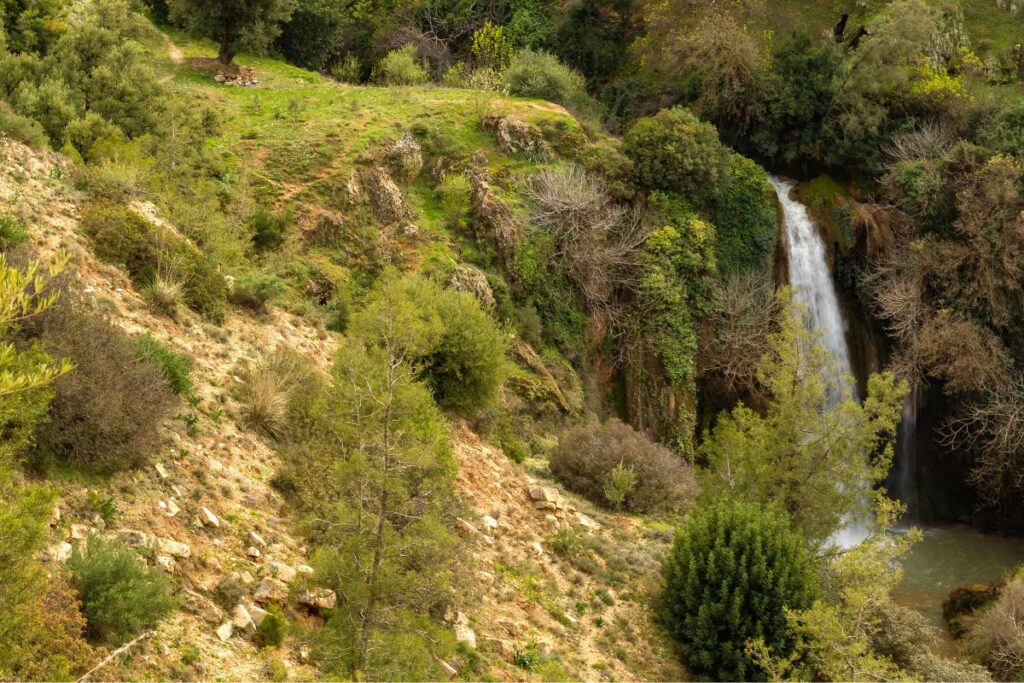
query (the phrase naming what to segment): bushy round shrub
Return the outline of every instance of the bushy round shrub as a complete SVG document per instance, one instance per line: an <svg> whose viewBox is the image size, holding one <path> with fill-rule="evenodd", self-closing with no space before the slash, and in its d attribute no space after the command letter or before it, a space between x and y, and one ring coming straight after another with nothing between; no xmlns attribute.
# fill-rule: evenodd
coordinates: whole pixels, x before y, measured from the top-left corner
<svg viewBox="0 0 1024 683"><path fill-rule="evenodd" d="M429 74L418 58L416 48L411 45L407 45L390 52L382 58L373 71L373 81L379 84L389 86L418 85L426 83L429 79Z"/></svg>
<svg viewBox="0 0 1024 683"><path fill-rule="evenodd" d="M585 81L582 75L577 71L559 61L557 57L543 51L523 50L516 55L505 71L503 79L506 90L514 96L542 99L568 106L576 106L586 102Z"/></svg>
<svg viewBox="0 0 1024 683"><path fill-rule="evenodd" d="M670 633L684 645L687 664L696 671L717 680L757 680L764 675L746 655L746 643L761 637L776 657L785 657L792 651L794 642L786 617L786 609L800 610L810 607L818 593L818 579L804 539L791 528L784 517L763 510L755 504L738 501L718 501L710 506L692 511L685 520L663 565L664 585L660 608L662 618Z"/></svg>
<svg viewBox="0 0 1024 683"><path fill-rule="evenodd" d="M160 423L169 416L178 402L169 383L165 370L157 360L140 354L137 344L122 332L92 312L77 310L70 305L62 305L47 312L41 319L43 348L55 358L69 358L76 365L72 371L58 378L54 384L55 395L49 409L50 421L38 431L36 457L41 461L52 456L92 470L108 472L140 465L160 446Z"/></svg>
<svg viewBox="0 0 1024 683"><path fill-rule="evenodd" d="M717 131L713 125L698 120L688 109L677 107L659 111L656 115L640 119L626 134L623 141L623 152L633 160L638 180L649 188L682 193L691 199L709 196L725 177L729 152L720 142Z"/></svg>
<svg viewBox="0 0 1024 683"><path fill-rule="evenodd" d="M287 631L288 623L286 618L279 606L271 605L256 630L255 639L260 648L276 648L281 646Z"/></svg>
<svg viewBox="0 0 1024 683"><path fill-rule="evenodd" d="M171 592L172 584L169 578L159 570L147 567L140 563L139 553L118 540L95 535L76 549L68 563L72 576L72 584L80 598L82 612L86 619L88 635L92 641L116 645L125 642L144 629L154 626L174 607L177 601Z"/></svg>
<svg viewBox="0 0 1024 683"><path fill-rule="evenodd" d="M676 454L620 421L614 418L600 425L585 425L568 431L560 437L558 445L550 455L550 468L553 475L568 488L601 505L615 508L618 504L607 496L615 468L621 464L635 474L635 483L622 500L622 507L632 512L677 511L685 507L696 492L696 480L691 467Z"/></svg>

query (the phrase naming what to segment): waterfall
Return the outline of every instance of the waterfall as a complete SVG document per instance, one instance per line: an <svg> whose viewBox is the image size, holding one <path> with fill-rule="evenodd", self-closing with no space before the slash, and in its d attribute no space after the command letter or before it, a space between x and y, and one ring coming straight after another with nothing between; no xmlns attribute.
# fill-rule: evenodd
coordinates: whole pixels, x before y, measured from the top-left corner
<svg viewBox="0 0 1024 683"><path fill-rule="evenodd" d="M906 506L905 519L914 519L917 512L917 488L915 478L917 439L917 425L921 396L920 387L914 386L905 398L899 430L899 437L893 482L893 495Z"/></svg>
<svg viewBox="0 0 1024 683"><path fill-rule="evenodd" d="M788 274L795 301L804 307L810 328L820 333L820 342L835 360L835 370L838 374L830 401L838 402L846 390L855 398L856 388L849 383L852 372L849 349L846 340L846 327L828 264L826 247L805 207L791 196L793 182L771 176L770 180L775 190L782 208L788 246ZM830 540L834 545L844 548L852 547L862 541L868 534L866 525L859 521L849 520Z"/></svg>

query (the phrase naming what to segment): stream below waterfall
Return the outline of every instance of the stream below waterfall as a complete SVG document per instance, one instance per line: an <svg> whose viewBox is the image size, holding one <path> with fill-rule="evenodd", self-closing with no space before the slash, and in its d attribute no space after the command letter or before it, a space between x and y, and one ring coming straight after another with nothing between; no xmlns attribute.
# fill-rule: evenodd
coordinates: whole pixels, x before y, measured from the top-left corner
<svg viewBox="0 0 1024 683"><path fill-rule="evenodd" d="M912 548L903 560L904 578L893 594L897 602L918 611L943 633L942 649L950 653L956 649L955 642L945 629L942 617L942 602L953 588L965 584L998 581L1024 561L1024 538L1009 538L984 534L969 526L914 525L923 528L923 539ZM806 208L794 196L795 182L770 176L783 211L789 280L795 300L806 309L809 324L820 333L820 341L835 359L837 371L841 373L835 401L846 388L857 399L857 386L849 386L845 378L855 375L847 339L847 325L832 276L827 247ZM897 492L910 511L906 524L913 524L916 498L912 483L916 459L919 395L909 396L904 408L894 467ZM838 547L851 547L866 538L868 528L852 519L830 539Z"/></svg>

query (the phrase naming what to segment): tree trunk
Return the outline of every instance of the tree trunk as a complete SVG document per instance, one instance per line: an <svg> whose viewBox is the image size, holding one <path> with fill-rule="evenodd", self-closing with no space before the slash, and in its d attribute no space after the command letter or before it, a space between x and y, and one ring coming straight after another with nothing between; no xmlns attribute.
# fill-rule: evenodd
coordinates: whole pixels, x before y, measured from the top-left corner
<svg viewBox="0 0 1024 683"><path fill-rule="evenodd" d="M218 55L218 62L225 67L231 66L235 55L235 51L231 44L230 38L226 37L222 40Z"/></svg>

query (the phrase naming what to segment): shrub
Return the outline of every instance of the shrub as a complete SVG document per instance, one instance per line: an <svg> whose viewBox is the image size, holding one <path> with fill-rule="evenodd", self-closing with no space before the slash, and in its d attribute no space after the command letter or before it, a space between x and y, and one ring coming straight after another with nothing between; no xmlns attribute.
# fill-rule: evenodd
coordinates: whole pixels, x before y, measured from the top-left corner
<svg viewBox="0 0 1024 683"><path fill-rule="evenodd" d="M258 313L266 313L268 302L275 297L284 293L287 289L285 282L275 275L258 273L241 277L236 280L229 296L230 302Z"/></svg>
<svg viewBox="0 0 1024 683"><path fill-rule="evenodd" d="M504 84L509 94L516 96L542 99L568 106L579 106L589 102L585 90L585 80L580 73L559 61L557 57L545 52L529 50L523 50L516 55L504 73Z"/></svg>
<svg viewBox="0 0 1024 683"><path fill-rule="evenodd" d="M467 177L463 174L456 174L450 173L444 175L437 189L437 194L439 202L449 225L457 224L466 215L470 208L471 186Z"/></svg>
<svg viewBox="0 0 1024 683"><path fill-rule="evenodd" d="M0 103L0 133L4 136L26 144L33 148L42 149L48 147L48 141L46 133L42 126L35 120L15 113L7 103Z"/></svg>
<svg viewBox="0 0 1024 683"><path fill-rule="evenodd" d="M632 199L637 191L634 165L632 160L611 144L603 143L588 144L580 153L578 160L585 170L604 179L609 192L614 199L625 201Z"/></svg>
<svg viewBox="0 0 1024 683"><path fill-rule="evenodd" d="M994 605L975 619L971 625L966 640L966 650L986 665L998 681L1012 681L1024 679L1024 573L1007 583Z"/></svg>
<svg viewBox="0 0 1024 683"><path fill-rule="evenodd" d="M69 358L76 368L56 381L54 398L50 408L50 421L38 431L37 455L58 457L87 468L100 471L111 471L140 465L160 445L159 427L177 403L163 367L151 357L141 357L137 344L116 328L94 314L65 304L48 312L41 321L41 335L44 346L54 357Z"/></svg>
<svg viewBox="0 0 1024 683"><path fill-rule="evenodd" d="M267 613L256 629L255 639L258 646L262 648L271 647L280 647L284 640L288 625L285 615L277 605L271 605L268 609Z"/></svg>
<svg viewBox="0 0 1024 683"><path fill-rule="evenodd" d="M373 71L373 79L377 84L388 86L419 85L426 83L429 78L429 74L417 57L417 52L415 47L410 44L389 52L377 65Z"/></svg>
<svg viewBox="0 0 1024 683"><path fill-rule="evenodd" d="M94 641L114 645L125 642L144 629L155 626L177 603L171 592L172 582L162 571L141 565L138 553L118 540L95 535L76 549L67 564L73 576L72 582L79 595L87 625L87 635Z"/></svg>
<svg viewBox="0 0 1024 683"><path fill-rule="evenodd" d="M678 107L662 110L653 116L640 119L626 134L623 141L623 152L634 161L638 179L647 187L681 193L691 199L708 196L709 188L717 188L726 176L728 150L720 143L715 126L699 121L688 109Z"/></svg>
<svg viewBox="0 0 1024 683"><path fill-rule="evenodd" d="M146 288L145 295L157 311L173 319L177 318L179 307L183 299L184 285L176 280L157 275L151 284Z"/></svg>
<svg viewBox="0 0 1024 683"><path fill-rule="evenodd" d="M362 81L362 66L357 58L353 55L349 55L332 66L330 70L331 77L342 83L357 85Z"/></svg>
<svg viewBox="0 0 1024 683"><path fill-rule="evenodd" d="M155 339L151 334L147 333L137 340L137 349L140 357L156 361L162 368L168 383L174 392L179 395L189 392L192 387L190 375L192 367L191 361L187 357L168 348Z"/></svg>
<svg viewBox="0 0 1024 683"><path fill-rule="evenodd" d="M175 233L154 225L127 207L112 203L93 203L83 210L79 226L92 241L95 253L101 259L124 267L136 286L149 287L155 283L163 266L171 266L182 278L185 303L192 309L216 322L223 319L227 291L226 282L214 263L186 239Z"/></svg>
<svg viewBox="0 0 1024 683"><path fill-rule="evenodd" d="M11 215L0 216L0 251L5 251L10 248L22 244L28 240L29 236L25 231L20 221Z"/></svg>
<svg viewBox="0 0 1024 683"><path fill-rule="evenodd" d="M276 214L263 207L259 207L253 216L250 222L253 233L252 242L257 251L264 251L278 247L284 242L284 234L291 217L286 213Z"/></svg>
<svg viewBox="0 0 1024 683"><path fill-rule="evenodd" d="M671 551L663 565L664 585L660 609L665 624L672 635L684 644L688 666L717 680L752 680L764 675L750 660L745 650L748 641L760 637L776 656L785 657L793 648L794 643L786 618L786 609L809 608L817 594L817 577L803 538L790 529L785 518L765 511L751 503L720 501L690 513L677 534Z"/></svg>
<svg viewBox="0 0 1024 683"><path fill-rule="evenodd" d="M606 489L617 466L632 468L636 482L622 499L623 508L633 512L647 512L655 510L676 511L685 507L696 492L695 478L691 468L677 455L616 419L612 419L601 425L586 425L568 431L562 435L557 446L550 455L550 467L553 475L568 488L599 504L615 507L617 502L608 498Z"/></svg>
<svg viewBox="0 0 1024 683"><path fill-rule="evenodd" d="M507 334L479 305L471 294L442 288L432 281L417 277L402 278L390 271L375 288L366 307L353 317L351 328L355 335L372 344L385 343L398 345L431 387L439 404L462 413L468 413L487 406L495 399L505 376L505 353L508 343ZM396 332L384 333L395 319L402 321Z"/></svg>
<svg viewBox="0 0 1024 683"><path fill-rule="evenodd" d="M256 364L246 368L240 373L243 381L236 396L241 404L244 421L251 427L272 437L278 437L289 422L304 421L307 406L290 405L290 394L294 391L302 396L304 388L315 392L319 388L315 373L304 358L295 352L285 349L279 349ZM310 396L310 402L316 400Z"/></svg>
<svg viewBox="0 0 1024 683"><path fill-rule="evenodd" d="M726 182L710 203L710 217L716 228L715 258L723 276L748 270L768 270L774 260L778 230L778 220L775 195L764 170L753 161L737 154L729 154Z"/></svg>
<svg viewBox="0 0 1024 683"><path fill-rule="evenodd" d="M505 375L505 352L508 344L507 333L480 307L478 302L471 294L444 289L439 302L439 314L446 325L437 350L423 361L423 370L441 405L466 414L491 404L496 397Z"/></svg>

